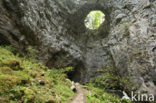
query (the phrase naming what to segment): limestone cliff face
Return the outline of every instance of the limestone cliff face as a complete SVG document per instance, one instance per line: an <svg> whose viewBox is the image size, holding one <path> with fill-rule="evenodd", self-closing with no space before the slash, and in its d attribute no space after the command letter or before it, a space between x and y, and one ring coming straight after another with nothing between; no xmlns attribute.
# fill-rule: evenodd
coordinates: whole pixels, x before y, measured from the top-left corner
<svg viewBox="0 0 156 103"><path fill-rule="evenodd" d="M102 68L104 69L108 66L116 68L121 75L125 75L130 74L133 81L136 82L136 88L142 91L146 90L150 93L156 93L156 0L0 0L0 44L11 44L17 48L21 52L25 51L28 45L34 45L39 51L38 58L45 63L50 67L58 67L71 66L71 65L75 67L75 71L72 77L75 81L87 82L92 77L98 75L98 68ZM99 29L95 32L87 29L84 24L84 20L88 13L93 10L100 10L104 12L106 16L106 20Z"/></svg>

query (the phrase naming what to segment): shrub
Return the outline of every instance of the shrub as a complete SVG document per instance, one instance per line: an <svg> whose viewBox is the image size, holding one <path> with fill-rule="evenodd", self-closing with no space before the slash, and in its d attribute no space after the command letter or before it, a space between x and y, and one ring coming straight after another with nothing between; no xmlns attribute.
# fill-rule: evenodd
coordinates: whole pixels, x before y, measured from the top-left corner
<svg viewBox="0 0 156 103"><path fill-rule="evenodd" d="M108 67L106 69L102 71L102 74L96 77L91 79L91 81L95 86L106 89L106 90L109 89L107 90L111 89L118 90L123 90L128 92L131 91L131 86L132 88L133 84L130 80L130 77L128 76L121 76L117 73L119 72L114 69L116 68L112 68Z"/></svg>

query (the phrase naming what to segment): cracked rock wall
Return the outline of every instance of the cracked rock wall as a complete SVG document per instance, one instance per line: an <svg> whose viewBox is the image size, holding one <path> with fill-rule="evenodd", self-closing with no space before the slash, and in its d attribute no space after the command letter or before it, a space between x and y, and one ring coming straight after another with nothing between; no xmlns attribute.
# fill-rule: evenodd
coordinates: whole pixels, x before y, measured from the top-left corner
<svg viewBox="0 0 156 103"><path fill-rule="evenodd" d="M35 46L39 51L38 55L38 59L43 62L50 67L56 67L56 68L68 66L74 66L76 70L75 71L72 77L73 80L82 82L83 83L88 82L91 77L95 77L98 73L98 68L102 68L104 69L108 66L115 67L121 75L125 75L130 74L132 80L136 83L135 88L141 91L147 91L154 94L156 93L156 25L156 0L0 0L0 44L10 44L17 48L21 53L25 51L29 45ZM106 16L106 20L98 30L94 32L86 28L84 24L84 20L88 13L93 10L101 10Z"/></svg>

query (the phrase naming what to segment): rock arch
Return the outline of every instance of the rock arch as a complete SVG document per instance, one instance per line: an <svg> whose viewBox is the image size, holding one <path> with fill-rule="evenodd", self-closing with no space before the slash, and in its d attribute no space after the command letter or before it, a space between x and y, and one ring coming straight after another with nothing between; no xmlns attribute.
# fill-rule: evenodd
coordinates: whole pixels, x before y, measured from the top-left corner
<svg viewBox="0 0 156 103"><path fill-rule="evenodd" d="M154 80L155 76L155 69L156 65L155 61L156 56L152 49L155 48L156 43L155 32L156 34L155 27L156 22L155 21L156 1L152 0L26 0L0 0L0 39L1 43L7 44L11 44L17 48L21 52L25 51L28 45L36 46L39 51L38 58L41 61L51 66L57 66L58 62L60 66L76 66L76 70L81 72L78 74L80 82L87 82L92 77L98 75L97 68L104 68L109 65L110 66L114 66L115 63L115 67L121 76L130 73L133 81L138 84L135 89L146 90L149 92L153 90L155 94L156 88ZM106 16L106 20L103 24L97 31L95 36L89 35L95 33L90 31L85 28L84 21L85 17L91 10L99 10L103 11ZM144 54L140 55L142 52L136 54L135 50L136 51L140 51L138 50L145 51ZM79 63L81 63L82 68L77 68L79 67ZM56 60L51 61L54 56ZM138 71L138 67L142 67ZM143 60L144 57L147 60Z"/></svg>
<svg viewBox="0 0 156 103"><path fill-rule="evenodd" d="M111 12L111 8L109 7L106 6L108 5L102 5L98 3L94 4L88 4L90 3L86 4L85 4L79 7L79 9L77 9L74 13L70 14L69 18L68 19L69 24L71 24L71 27L73 30L74 31L77 33L83 33L87 31L85 30L87 30L85 26L84 21L86 17L89 13L89 12L94 10L98 10L102 11L105 15L105 19L106 19L104 23L102 25L103 30L100 30L100 29L96 31L100 31L102 33L107 35L110 29L109 30L110 26L110 22L111 20L110 16Z"/></svg>

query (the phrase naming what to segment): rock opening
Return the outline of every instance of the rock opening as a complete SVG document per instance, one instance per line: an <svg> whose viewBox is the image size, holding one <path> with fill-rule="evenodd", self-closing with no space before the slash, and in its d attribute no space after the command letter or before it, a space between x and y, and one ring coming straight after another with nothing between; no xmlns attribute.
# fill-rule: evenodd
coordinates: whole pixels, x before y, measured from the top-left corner
<svg viewBox="0 0 156 103"><path fill-rule="evenodd" d="M85 19L84 21L86 28L93 30L94 30L98 29L105 20L105 15L102 11L98 10L96 10L89 12L89 13Z"/></svg>

